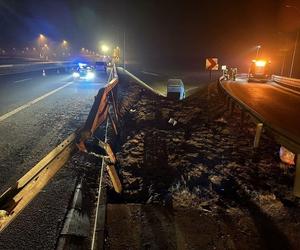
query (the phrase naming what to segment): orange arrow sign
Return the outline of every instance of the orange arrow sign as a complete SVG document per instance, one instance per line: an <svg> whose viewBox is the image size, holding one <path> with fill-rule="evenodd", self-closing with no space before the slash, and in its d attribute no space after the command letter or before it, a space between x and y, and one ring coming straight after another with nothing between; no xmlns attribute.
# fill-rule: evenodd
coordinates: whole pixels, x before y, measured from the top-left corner
<svg viewBox="0 0 300 250"><path fill-rule="evenodd" d="M206 69L209 70L218 70L218 58L207 58L206 61Z"/></svg>

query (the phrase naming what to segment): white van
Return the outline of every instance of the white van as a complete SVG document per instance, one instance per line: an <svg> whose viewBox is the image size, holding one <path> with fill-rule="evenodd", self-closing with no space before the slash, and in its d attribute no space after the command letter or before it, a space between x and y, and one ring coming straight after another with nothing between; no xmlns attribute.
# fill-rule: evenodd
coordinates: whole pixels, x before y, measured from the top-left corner
<svg viewBox="0 0 300 250"><path fill-rule="evenodd" d="M185 92L184 85L181 79L169 79L167 85L167 96L168 98L177 99L181 100L185 98Z"/></svg>

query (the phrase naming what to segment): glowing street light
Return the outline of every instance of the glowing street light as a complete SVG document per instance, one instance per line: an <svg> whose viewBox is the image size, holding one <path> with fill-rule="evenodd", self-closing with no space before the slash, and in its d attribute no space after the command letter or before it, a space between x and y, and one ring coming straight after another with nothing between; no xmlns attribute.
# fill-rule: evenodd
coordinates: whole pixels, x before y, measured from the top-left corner
<svg viewBox="0 0 300 250"><path fill-rule="evenodd" d="M62 46L66 47L68 44L69 43L65 40L62 41Z"/></svg>
<svg viewBox="0 0 300 250"><path fill-rule="evenodd" d="M39 34L39 36L37 40L38 45L40 52L40 58L41 58L43 57L42 53L43 55L42 51L44 50L45 44L47 39L46 38L43 34Z"/></svg>
<svg viewBox="0 0 300 250"><path fill-rule="evenodd" d="M40 34L38 38L38 42L41 44L45 43L47 39L45 36L46 35Z"/></svg>
<svg viewBox="0 0 300 250"><path fill-rule="evenodd" d="M107 53L109 51L109 47L108 46L103 44L101 47L101 49L103 53Z"/></svg>

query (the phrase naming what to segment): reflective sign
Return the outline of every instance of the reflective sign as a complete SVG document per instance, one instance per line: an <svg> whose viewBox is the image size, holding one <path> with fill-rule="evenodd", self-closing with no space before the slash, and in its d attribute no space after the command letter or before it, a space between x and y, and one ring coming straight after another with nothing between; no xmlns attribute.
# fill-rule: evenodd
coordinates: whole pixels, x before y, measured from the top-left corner
<svg viewBox="0 0 300 250"><path fill-rule="evenodd" d="M206 69L209 70L218 70L218 58L207 58L206 61Z"/></svg>

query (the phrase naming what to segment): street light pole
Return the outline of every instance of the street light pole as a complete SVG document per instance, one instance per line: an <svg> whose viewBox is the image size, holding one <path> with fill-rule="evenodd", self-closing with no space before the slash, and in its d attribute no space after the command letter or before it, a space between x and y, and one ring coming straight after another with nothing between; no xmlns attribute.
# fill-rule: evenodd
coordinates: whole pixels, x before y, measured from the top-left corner
<svg viewBox="0 0 300 250"><path fill-rule="evenodd" d="M289 76L291 79L293 72L294 62L297 49L299 36L299 30L298 28L297 33L295 43L293 51L292 59L291 64ZM285 5L286 8L291 8L295 10L296 10L297 13L300 14L300 11L298 7L291 5Z"/></svg>
<svg viewBox="0 0 300 250"><path fill-rule="evenodd" d="M284 55L283 56L283 60L281 68L281 76L283 76L284 72L285 65L286 59L286 51L283 51Z"/></svg>
<svg viewBox="0 0 300 250"><path fill-rule="evenodd" d="M125 57L126 53L125 55L126 47L126 33L124 29L123 38L123 68L125 71L126 67Z"/></svg>
<svg viewBox="0 0 300 250"><path fill-rule="evenodd" d="M258 58L260 47L261 49L261 45L258 45L257 47L256 56L256 60Z"/></svg>
<svg viewBox="0 0 300 250"><path fill-rule="evenodd" d="M298 29L297 33L294 47L293 52L291 65L289 77L291 78L293 73L294 62L297 49L299 37L299 31Z"/></svg>

